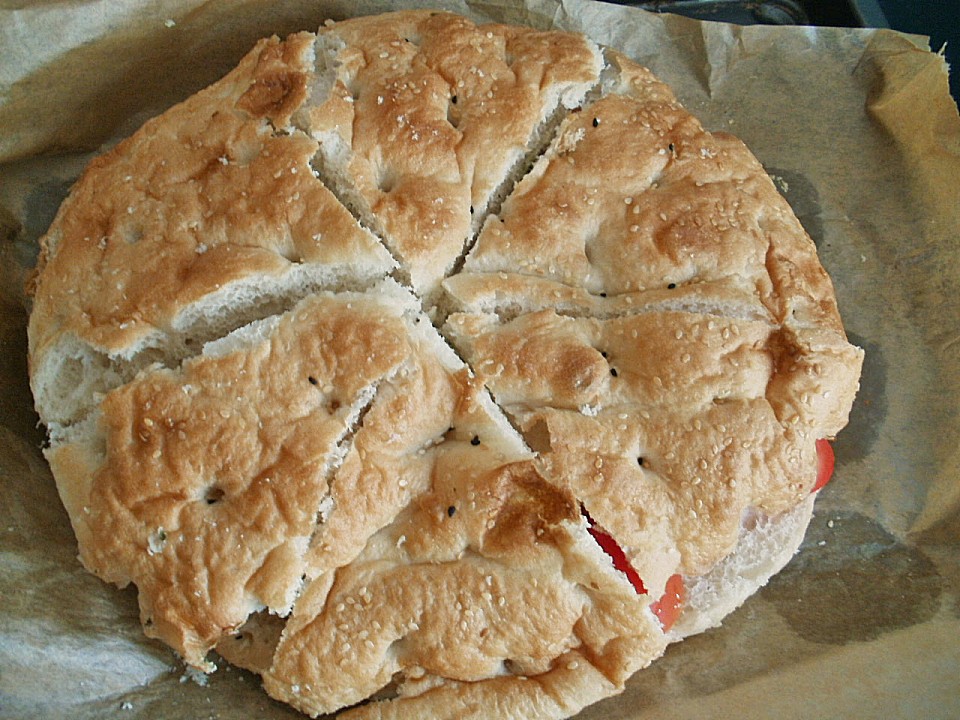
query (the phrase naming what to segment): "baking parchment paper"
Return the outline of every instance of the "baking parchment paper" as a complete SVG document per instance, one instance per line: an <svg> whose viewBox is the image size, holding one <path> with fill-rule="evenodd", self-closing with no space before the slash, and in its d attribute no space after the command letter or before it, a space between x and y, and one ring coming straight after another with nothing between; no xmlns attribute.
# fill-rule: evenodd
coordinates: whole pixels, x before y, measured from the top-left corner
<svg viewBox="0 0 960 720"><path fill-rule="evenodd" d="M737 133L760 158L811 234L832 277L850 338L866 350L863 379L849 425L835 444L838 471L820 497L808 536L795 560L718 629L687 640L631 680L624 694L583 711L581 718L960 718L960 129L957 107L949 97L945 62L921 37L869 30L728 26L582 0L401 3L226 0L0 2L0 718L295 718L298 713L265 697L255 676L227 667L198 682L167 648L142 637L133 589L117 590L81 570L73 535L40 450L43 441L27 383L25 284L40 236L86 161L146 119L226 73L260 36L316 28L323 20L399 7L428 6L457 10L475 18L580 30L651 67L710 129Z"/></svg>

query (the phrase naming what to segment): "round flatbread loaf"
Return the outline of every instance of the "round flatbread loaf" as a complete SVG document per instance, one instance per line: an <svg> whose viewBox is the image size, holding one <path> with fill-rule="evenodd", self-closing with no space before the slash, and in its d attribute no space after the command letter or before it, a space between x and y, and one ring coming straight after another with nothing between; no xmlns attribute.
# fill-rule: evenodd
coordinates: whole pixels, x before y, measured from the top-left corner
<svg viewBox="0 0 960 720"><path fill-rule="evenodd" d="M845 426L858 382L863 353L846 341L830 282L806 233L747 147L729 135L707 132L648 71L578 35L472 22L452 14L416 10L350 20L286 38L262 40L225 78L158 117L90 164L43 239L29 328L31 385L50 442L46 452L87 568L109 582L136 585L145 632L168 643L191 667L213 671L212 651L261 675L268 693L312 715L342 711L349 718L441 717L566 717L619 690L673 641L717 624L784 565L798 548L812 512L820 444Z"/></svg>

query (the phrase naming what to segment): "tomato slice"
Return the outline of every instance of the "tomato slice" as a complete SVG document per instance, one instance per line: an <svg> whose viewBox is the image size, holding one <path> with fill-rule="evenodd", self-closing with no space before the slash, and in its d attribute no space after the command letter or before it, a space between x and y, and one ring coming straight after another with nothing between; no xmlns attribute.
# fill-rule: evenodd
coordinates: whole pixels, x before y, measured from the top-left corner
<svg viewBox="0 0 960 720"><path fill-rule="evenodd" d="M615 568L624 574L635 590L640 595L646 594L646 589L639 575L630 563L622 547L608 534L598 529L590 516L583 510L588 522L588 531L602 549L611 559ZM685 590L682 575L676 574L668 579L663 597L651 604L651 608L658 618L664 632L668 631L673 625L679 616L682 608Z"/></svg>
<svg viewBox="0 0 960 720"><path fill-rule="evenodd" d="M630 563L621 547L611 536L597 529L588 515L589 524L588 531L608 556L612 559L615 569L625 574L627 578L638 594L646 594L646 589L639 575Z"/></svg>
<svg viewBox="0 0 960 720"><path fill-rule="evenodd" d="M831 445L827 439L818 439L816 442L816 449L818 461L818 469L816 482L811 492L816 492L826 485L832 477L835 464L835 457Z"/></svg>
<svg viewBox="0 0 960 720"><path fill-rule="evenodd" d="M679 617L684 600L685 588L682 576L674 573L667 581L665 591L662 597L651 605L651 608L658 618L664 631L669 631Z"/></svg>

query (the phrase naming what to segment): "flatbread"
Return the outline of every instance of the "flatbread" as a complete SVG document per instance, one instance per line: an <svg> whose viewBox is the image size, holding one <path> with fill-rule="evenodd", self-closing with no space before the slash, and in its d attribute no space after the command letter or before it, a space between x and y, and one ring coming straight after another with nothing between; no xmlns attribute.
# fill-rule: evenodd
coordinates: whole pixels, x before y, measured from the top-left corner
<svg viewBox="0 0 960 720"><path fill-rule="evenodd" d="M46 452L87 568L110 583L136 585L144 627L197 669L213 671L215 654L261 675L269 694L311 715L338 712L350 718L423 717L567 717L613 693L674 641L717 624L784 565L797 549L812 511L820 447L846 425L863 357L845 338L831 284L810 240L757 161L735 137L707 132L648 71L578 35L472 22L448 13L408 11L326 25L317 32L264 40L225 78L157 118L90 164L44 237L29 328L31 386L51 442Z"/></svg>

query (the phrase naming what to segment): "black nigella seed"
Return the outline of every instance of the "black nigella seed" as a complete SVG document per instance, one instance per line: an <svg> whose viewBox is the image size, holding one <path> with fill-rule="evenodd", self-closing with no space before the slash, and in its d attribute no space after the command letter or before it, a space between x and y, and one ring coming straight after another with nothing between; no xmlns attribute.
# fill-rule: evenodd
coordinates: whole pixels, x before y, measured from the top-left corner
<svg viewBox="0 0 960 720"><path fill-rule="evenodd" d="M308 376L308 381L313 385L318 385L318 380L314 377L312 376Z"/></svg>
<svg viewBox="0 0 960 720"><path fill-rule="evenodd" d="M471 205L469 210L471 215L474 214L475 211L474 206Z"/></svg>
<svg viewBox="0 0 960 720"><path fill-rule="evenodd" d="M676 287L676 283L669 283L667 287L669 289L675 289Z"/></svg>
<svg viewBox="0 0 960 720"><path fill-rule="evenodd" d="M593 127L598 127L600 123L599 119L600 118L594 117L592 123Z"/></svg>
<svg viewBox="0 0 960 720"><path fill-rule="evenodd" d="M675 151L675 147L674 143L670 143L668 146L669 151L672 155Z"/></svg>
<svg viewBox="0 0 960 720"><path fill-rule="evenodd" d="M637 459L639 466L643 467L644 465L644 458L641 456L637 458Z"/></svg>
<svg viewBox="0 0 960 720"><path fill-rule="evenodd" d="M455 506L448 506L447 511L448 517L453 517L456 512L456 510Z"/></svg>
<svg viewBox="0 0 960 720"><path fill-rule="evenodd" d="M601 292L600 295L601 298L605 298L607 297L607 293L605 292Z"/></svg>
<svg viewBox="0 0 960 720"><path fill-rule="evenodd" d="M457 104L458 100L458 99L457 95L453 95L451 98L452 105L453 104Z"/></svg>
<svg viewBox="0 0 960 720"><path fill-rule="evenodd" d="M616 368L610 368L610 373L613 377L617 377L618 375L618 370L617 372Z"/></svg>
<svg viewBox="0 0 960 720"><path fill-rule="evenodd" d="M605 359L608 358L608 353L605 351L600 351L601 356Z"/></svg>
<svg viewBox="0 0 960 720"><path fill-rule="evenodd" d="M471 440L471 445L476 446L480 445L480 440L478 436L475 435Z"/></svg>

